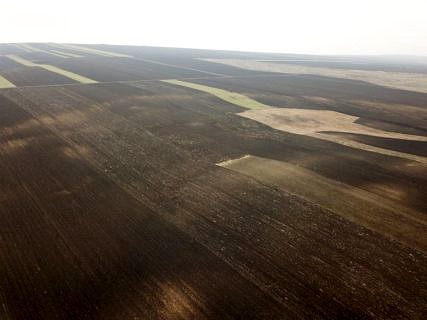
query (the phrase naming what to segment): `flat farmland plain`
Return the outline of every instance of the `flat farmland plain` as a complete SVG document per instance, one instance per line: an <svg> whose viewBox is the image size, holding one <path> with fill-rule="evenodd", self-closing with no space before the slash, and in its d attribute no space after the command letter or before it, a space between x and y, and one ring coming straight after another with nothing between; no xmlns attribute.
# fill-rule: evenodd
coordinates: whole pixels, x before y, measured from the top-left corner
<svg viewBox="0 0 427 320"><path fill-rule="evenodd" d="M0 75L17 87L0 89L0 319L424 319L427 315L427 173L425 161L427 132L427 94L378 86L367 82L310 75L259 72L211 62L202 59L302 60L305 56L160 48L92 45L35 44L19 45L0 45ZM302 129L319 125L314 119L303 118L299 129L274 128L267 122L242 116L253 105L294 110L334 111L355 122L348 126L322 123L322 133L373 147L366 150L309 135ZM41 70L18 64L6 56L16 55L33 63L52 66L97 81L97 83L62 82L60 75L42 68L46 75L32 78L27 75ZM397 152L378 153L374 147ZM344 130L365 127L365 131Z"/></svg>

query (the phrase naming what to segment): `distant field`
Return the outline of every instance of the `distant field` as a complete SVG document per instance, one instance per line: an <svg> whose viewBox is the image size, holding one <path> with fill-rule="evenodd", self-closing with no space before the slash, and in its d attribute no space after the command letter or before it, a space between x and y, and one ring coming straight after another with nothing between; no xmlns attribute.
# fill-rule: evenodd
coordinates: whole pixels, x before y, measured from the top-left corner
<svg viewBox="0 0 427 320"><path fill-rule="evenodd" d="M262 60L262 62L291 64L294 65L301 65L313 67L330 68L338 69L357 70L379 71L390 72L419 73L427 74L427 65L420 62L413 62L399 63L393 60L379 57L345 57L338 59L334 59L334 57L326 57L321 59L317 58L307 58L303 59L290 59L282 60L278 59L272 60Z"/></svg>
<svg viewBox="0 0 427 320"><path fill-rule="evenodd" d="M427 137L423 136L405 134L380 130L364 126L357 123L358 118L333 111L326 111L303 109L281 108L276 108L263 104L244 95L237 93L216 88L193 83L176 80L162 80L165 82L186 87L211 94L229 103L248 109L253 110L239 113L240 116L248 118L267 125L273 128L287 132L305 135L364 150L408 159L427 164L427 158L403 152L395 151L361 143L353 140L345 139L345 136L335 135L334 133L344 132L351 134L366 134L370 136L377 137L400 139L414 141L427 141Z"/></svg>
<svg viewBox="0 0 427 320"><path fill-rule="evenodd" d="M78 58L82 58L84 56L68 52L56 50L50 50L50 52L53 52L66 57Z"/></svg>
<svg viewBox="0 0 427 320"><path fill-rule="evenodd" d="M61 53L52 51L53 50L44 50L33 46L28 44L15 44L15 46L25 51L26 52L42 52L46 54L51 55L62 58L68 58L69 56L65 54L65 55Z"/></svg>
<svg viewBox="0 0 427 320"><path fill-rule="evenodd" d="M0 319L390 319L424 319L427 305L427 113L427 93L398 89L341 77L251 70L207 60L305 60L307 56L276 54L125 46L28 43L29 44L0 44ZM343 67L352 68L357 61L349 60ZM383 70L392 80L395 72Z"/></svg>
<svg viewBox="0 0 427 320"><path fill-rule="evenodd" d="M102 56L111 57L131 57L131 56L124 54L117 53L108 51L91 48L90 48L83 46L68 44L62 44L56 45L57 44L53 45L58 48L69 49L80 52L93 54Z"/></svg>
<svg viewBox="0 0 427 320"><path fill-rule="evenodd" d="M300 63L300 65L292 64L257 61L252 60L234 59L210 59L206 61L226 64L235 67L257 71L281 73L317 75L327 77L341 78L355 80L366 81L377 85L390 87L405 90L410 90L420 92L427 93L427 74L418 73L393 72L389 72L370 70L346 69L331 68L308 66Z"/></svg>
<svg viewBox="0 0 427 320"><path fill-rule="evenodd" d="M30 61L15 55L8 55L7 57L11 59L16 62L28 67L37 67L45 69L51 72L56 73L81 83L96 83L96 81L80 75L51 65L45 64L40 64L34 63Z"/></svg>

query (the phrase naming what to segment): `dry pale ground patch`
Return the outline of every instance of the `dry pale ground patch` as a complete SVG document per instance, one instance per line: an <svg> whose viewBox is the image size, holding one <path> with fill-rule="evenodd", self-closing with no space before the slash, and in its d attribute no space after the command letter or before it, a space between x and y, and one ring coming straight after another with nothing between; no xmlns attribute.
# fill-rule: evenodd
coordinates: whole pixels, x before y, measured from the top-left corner
<svg viewBox="0 0 427 320"><path fill-rule="evenodd" d="M378 137L417 141L427 141L427 137L423 136L413 135L391 132L372 128L355 122L360 118L335 111L325 110L319 110L288 108L276 108L259 102L249 97L242 94L212 87L179 80L163 80L164 82L212 94L220 99L247 109L247 110L238 114L239 116L254 120L269 126L275 129L287 132L314 137L320 139L329 141L350 147L391 156L398 157L427 164L427 158L420 156L373 146L361 143L333 134L334 132L339 133L348 133L369 135Z"/></svg>
<svg viewBox="0 0 427 320"><path fill-rule="evenodd" d="M392 132L376 129L356 123L359 118L357 117L333 111L325 110L297 109L289 108L268 108L260 110L248 110L238 114L242 116L267 125L275 129L292 133L309 136L355 148L378 153L412 160L427 164L427 158L410 154L373 146L350 140L333 134L332 132L360 134L386 138L416 141L427 141L427 137Z"/></svg>
<svg viewBox="0 0 427 320"><path fill-rule="evenodd" d="M427 75L419 73L392 72L380 71L359 70L355 69L343 69L316 67L280 63L262 62L254 60L240 59L203 59L211 62L220 63L244 69L256 71L280 73L301 74L306 74L330 77L364 81L378 85L400 89L427 93Z"/></svg>
<svg viewBox="0 0 427 320"><path fill-rule="evenodd" d="M11 82L2 76L0 74L0 89L7 88L12 88L16 86Z"/></svg>

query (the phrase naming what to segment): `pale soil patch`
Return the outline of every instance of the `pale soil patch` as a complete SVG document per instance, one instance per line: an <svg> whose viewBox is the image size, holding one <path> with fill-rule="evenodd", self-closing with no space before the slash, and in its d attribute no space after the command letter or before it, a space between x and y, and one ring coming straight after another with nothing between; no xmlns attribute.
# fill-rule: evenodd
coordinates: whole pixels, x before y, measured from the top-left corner
<svg viewBox="0 0 427 320"><path fill-rule="evenodd" d="M277 185L287 191L298 195L329 209L335 213L375 231L385 234L395 239L427 252L427 221L424 215L394 201L362 189L324 177L312 171L290 163L247 155L241 158L225 161L218 164L218 165L252 177L264 183Z"/></svg>
<svg viewBox="0 0 427 320"><path fill-rule="evenodd" d="M238 114L243 117L248 118L267 125L275 129L292 133L309 136L355 148L378 153L407 159L427 164L427 158L423 157L364 144L336 135L324 133L328 131L361 134L387 138L399 139L417 141L427 141L427 137L385 131L365 126L354 122L360 118L333 111L321 110L282 108L270 108L261 110L248 110Z"/></svg>
<svg viewBox="0 0 427 320"><path fill-rule="evenodd" d="M74 148L68 147L66 147L62 149L63 155L69 158L74 159L84 159L90 156L91 152L91 150L86 147L77 145L76 145L72 147Z"/></svg>
<svg viewBox="0 0 427 320"><path fill-rule="evenodd" d="M8 153L13 152L17 150L22 149L29 145L34 139L30 137L29 138L25 138L11 139L5 142L0 144L0 151L3 153Z"/></svg>
<svg viewBox="0 0 427 320"><path fill-rule="evenodd" d="M11 82L2 76L0 74L0 89L5 88L12 88L16 86Z"/></svg>
<svg viewBox="0 0 427 320"><path fill-rule="evenodd" d="M317 67L301 66L290 64L264 62L260 62L255 60L237 59L202 59L207 61L224 64L244 69L256 71L282 73L319 75L321 76L347 79L365 81L378 85L400 89L427 93L427 75L419 73L390 72L380 71L374 71L350 69L351 70Z"/></svg>
<svg viewBox="0 0 427 320"><path fill-rule="evenodd" d="M335 111L291 108L270 108L268 109L254 111L250 110L239 113L239 115L259 121L277 129L294 133L307 135L326 131L330 131L369 135L373 136L398 139L420 141L427 141L427 137L386 131L369 127L354 122L360 118Z"/></svg>
<svg viewBox="0 0 427 320"><path fill-rule="evenodd" d="M84 84L93 83L97 83L97 81L88 78L72 72L62 69L52 65L44 64L40 64L34 63L21 57L14 55L7 55L7 57L15 61L16 62L29 67L39 67L44 69L61 75L81 83L86 83Z"/></svg>
<svg viewBox="0 0 427 320"><path fill-rule="evenodd" d="M379 130L354 122L360 118L335 111L288 108L275 108L257 101L245 95L217 88L190 82L178 80L161 80L164 82L190 88L211 94L229 103L245 108L249 110L237 114L238 115L264 124L278 130L314 137L320 139L329 141L350 147L391 156L398 157L427 164L427 158L420 156L410 154L373 146L354 141L350 139L329 133L324 132L339 132L369 135L379 137L419 141L427 141L427 137Z"/></svg>

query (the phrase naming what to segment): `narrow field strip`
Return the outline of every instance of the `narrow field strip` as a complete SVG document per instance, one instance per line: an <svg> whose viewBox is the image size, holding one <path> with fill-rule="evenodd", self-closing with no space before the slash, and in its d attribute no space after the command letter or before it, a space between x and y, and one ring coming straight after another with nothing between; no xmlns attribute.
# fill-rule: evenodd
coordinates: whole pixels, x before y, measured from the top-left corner
<svg viewBox="0 0 427 320"><path fill-rule="evenodd" d="M319 133L307 134L309 136L331 142L343 145L349 147L376 153L386 155L418 162L427 165L427 157L420 156L403 152L397 151L392 150L374 146L368 144L357 142L352 140L346 139L331 135ZM411 140L414 141L422 141L420 140Z"/></svg>
<svg viewBox="0 0 427 320"><path fill-rule="evenodd" d="M51 55L63 58L67 58L69 57L62 54L57 53L41 49L34 47L28 44L22 43L18 44L15 44L15 46L27 52L40 52Z"/></svg>
<svg viewBox="0 0 427 320"><path fill-rule="evenodd" d="M38 52L42 51L42 50L32 46L28 44L22 43L18 44L15 45L23 49L28 51L29 52Z"/></svg>
<svg viewBox="0 0 427 320"><path fill-rule="evenodd" d="M93 83L97 83L97 81L91 79L72 72L47 64L40 64L34 63L21 57L14 55L7 55L7 57L15 61L16 62L29 67L39 67L44 69L61 75L81 83L88 84Z"/></svg>
<svg viewBox="0 0 427 320"><path fill-rule="evenodd" d="M48 50L51 52L62 55L66 57L78 58L82 58L85 56L74 54L75 53L66 52L58 50Z"/></svg>
<svg viewBox="0 0 427 320"><path fill-rule="evenodd" d="M49 50L50 51L44 50L41 51L41 52L51 55L63 58L69 58L68 56L61 54L53 52Z"/></svg>
<svg viewBox="0 0 427 320"><path fill-rule="evenodd" d="M35 51L31 48L27 48L29 47L23 44L13 44L13 46L17 47L17 48L22 50L26 52L32 52Z"/></svg>
<svg viewBox="0 0 427 320"><path fill-rule="evenodd" d="M189 88L204 92L209 93L225 101L238 106L248 109L253 109L255 110L271 108L271 106L266 105L239 93L224 90L208 86L193 83L179 80L171 79L173 80L161 80L164 82Z"/></svg>
<svg viewBox="0 0 427 320"><path fill-rule="evenodd" d="M9 88L17 87L14 84L2 76L0 74L0 89Z"/></svg>
<svg viewBox="0 0 427 320"><path fill-rule="evenodd" d="M133 56L113 52L96 49L84 47L79 45L65 44L49 44L52 46L59 48L65 49L69 49L86 53L89 53L101 56L108 57L125 57L130 58Z"/></svg>

